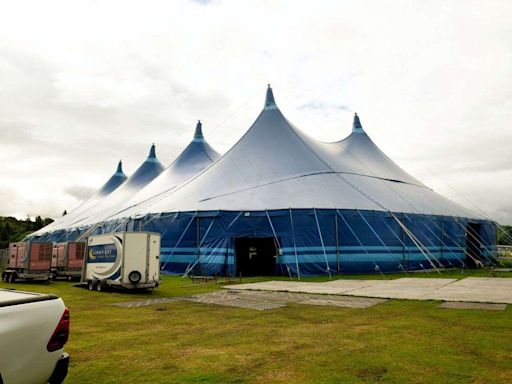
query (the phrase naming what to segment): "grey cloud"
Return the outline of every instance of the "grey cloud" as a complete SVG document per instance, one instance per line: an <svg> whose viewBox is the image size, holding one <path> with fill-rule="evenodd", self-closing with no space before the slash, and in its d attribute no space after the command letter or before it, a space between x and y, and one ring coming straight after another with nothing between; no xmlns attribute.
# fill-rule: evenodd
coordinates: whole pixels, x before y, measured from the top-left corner
<svg viewBox="0 0 512 384"><path fill-rule="evenodd" d="M93 195L93 194L96 190L96 188L92 188L87 186L79 185L74 185L76 186L70 186L66 187L63 191L69 195L77 199L78 200L84 200Z"/></svg>
<svg viewBox="0 0 512 384"><path fill-rule="evenodd" d="M314 99L298 107L299 110L311 110L324 111L326 112L332 109L335 109L343 111L351 111L351 108L345 105L341 104L335 104L327 103L317 99Z"/></svg>
<svg viewBox="0 0 512 384"><path fill-rule="evenodd" d="M321 8L306 2L294 2L292 7L280 2L200 1L188 2L160 2L156 7L142 7L130 2L123 4L123 18L118 18L114 29L111 20L117 15L118 7L102 2L78 2L68 7L33 1L34 14L26 14L26 4L12 3L0 14L0 162L0 178L20 188L0 196L1 214L46 214L51 211L57 216L76 202L82 187L89 191L102 185L113 172L118 159L122 158L128 175L145 159L150 143L156 141L158 157L167 165L191 137L196 119L203 119L205 134L216 149L227 149L248 128L260 110L267 81L271 81L282 112L309 134L325 133L337 138L351 131L351 111L359 111L364 126L378 145L407 169L416 159L447 178L466 180L461 189L481 192L472 198L492 215L512 223L512 211L505 192L512 190L512 181L471 183L491 173L503 175L512 165L509 153L511 112L512 66L510 22L511 5L506 2L493 3L477 14L467 14L467 3L440 9L437 3L412 2L410 7L377 2L370 9L363 3L326 2ZM91 29L89 18L99 14L105 15ZM365 24L352 16L365 13ZM400 152L397 142L407 148ZM285 97L293 104L285 107ZM265 29L253 26L265 23Z"/></svg>
<svg viewBox="0 0 512 384"><path fill-rule="evenodd" d="M191 2L196 3L202 5L208 5L218 3L218 1L214 0L191 0Z"/></svg>

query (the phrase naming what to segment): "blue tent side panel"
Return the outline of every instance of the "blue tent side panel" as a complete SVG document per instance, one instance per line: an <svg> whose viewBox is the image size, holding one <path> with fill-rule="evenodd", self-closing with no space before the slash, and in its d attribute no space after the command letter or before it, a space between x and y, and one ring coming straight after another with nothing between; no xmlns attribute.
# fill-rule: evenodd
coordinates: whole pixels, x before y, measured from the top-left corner
<svg viewBox="0 0 512 384"><path fill-rule="evenodd" d="M475 222L466 219L415 214L393 214L388 212L326 209L292 209L285 210L238 212L229 211L185 212L150 214L136 219L130 218L108 221L94 227L92 234L126 231L150 231L161 233L161 272L170 274L227 275L236 276L237 270L235 243L236 238L274 238L277 245L275 275L292 276L400 272L438 267L459 267L468 265L467 243L468 239L467 225ZM477 222L479 229L480 260L487 264L496 249L496 225L492 222L483 220ZM91 227L77 229L56 231L31 240L59 242L75 240Z"/></svg>

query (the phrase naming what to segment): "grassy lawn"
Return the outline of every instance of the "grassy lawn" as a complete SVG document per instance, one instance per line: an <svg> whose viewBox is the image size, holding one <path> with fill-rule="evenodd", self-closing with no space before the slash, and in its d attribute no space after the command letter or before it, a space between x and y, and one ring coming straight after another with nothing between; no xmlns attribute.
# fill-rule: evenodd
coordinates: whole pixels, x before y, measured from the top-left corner
<svg viewBox="0 0 512 384"><path fill-rule="evenodd" d="M110 305L117 302L139 300L145 298L190 295L220 289L216 284L200 285L175 277L164 277L162 286L152 294L97 293L74 287L68 282L57 282L47 285L17 283L15 287L22 290L55 293L62 297L71 311L72 327L70 340L65 349L73 356L67 383L356 383L510 383L512 379L512 311L446 310L437 308L439 302L394 300L366 309L351 309L291 304L287 307L263 312L187 302L177 302L138 308L121 308ZM427 277L462 277L459 270L442 274L429 273ZM486 271L470 271L471 276L489 276ZM405 277L401 274L385 276L389 278ZM314 278L306 280L321 281L326 278ZM364 278L383 278L379 276L364 276ZM13 286L1 283L1 287Z"/></svg>

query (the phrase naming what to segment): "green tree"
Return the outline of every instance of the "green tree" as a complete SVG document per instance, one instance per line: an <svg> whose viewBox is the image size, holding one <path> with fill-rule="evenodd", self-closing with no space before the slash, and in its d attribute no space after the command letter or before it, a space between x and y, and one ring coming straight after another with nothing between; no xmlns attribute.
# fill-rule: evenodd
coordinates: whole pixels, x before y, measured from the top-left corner
<svg viewBox="0 0 512 384"><path fill-rule="evenodd" d="M0 249L7 248L12 234L12 231L8 221L5 221L5 224L1 226L0 231Z"/></svg>
<svg viewBox="0 0 512 384"><path fill-rule="evenodd" d="M39 215L35 218L34 229L37 230L43 227L44 225L42 218Z"/></svg>
<svg viewBox="0 0 512 384"><path fill-rule="evenodd" d="M512 226L508 225L507 225L499 227L498 230L498 244L501 245L511 245L512 247Z"/></svg>

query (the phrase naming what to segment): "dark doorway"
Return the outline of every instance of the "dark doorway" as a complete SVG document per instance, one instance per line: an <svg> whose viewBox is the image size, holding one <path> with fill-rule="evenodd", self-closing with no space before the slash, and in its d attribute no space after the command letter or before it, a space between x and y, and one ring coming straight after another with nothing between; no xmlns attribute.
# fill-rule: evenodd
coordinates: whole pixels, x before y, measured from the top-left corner
<svg viewBox="0 0 512 384"><path fill-rule="evenodd" d="M242 276L262 276L275 275L277 248L274 238L236 238L235 243L237 275L242 274Z"/></svg>
<svg viewBox="0 0 512 384"><path fill-rule="evenodd" d="M466 247L467 253L465 262L468 266L473 268L477 266L475 260L481 260L481 243L480 234L481 224L473 223L468 223L466 227Z"/></svg>

